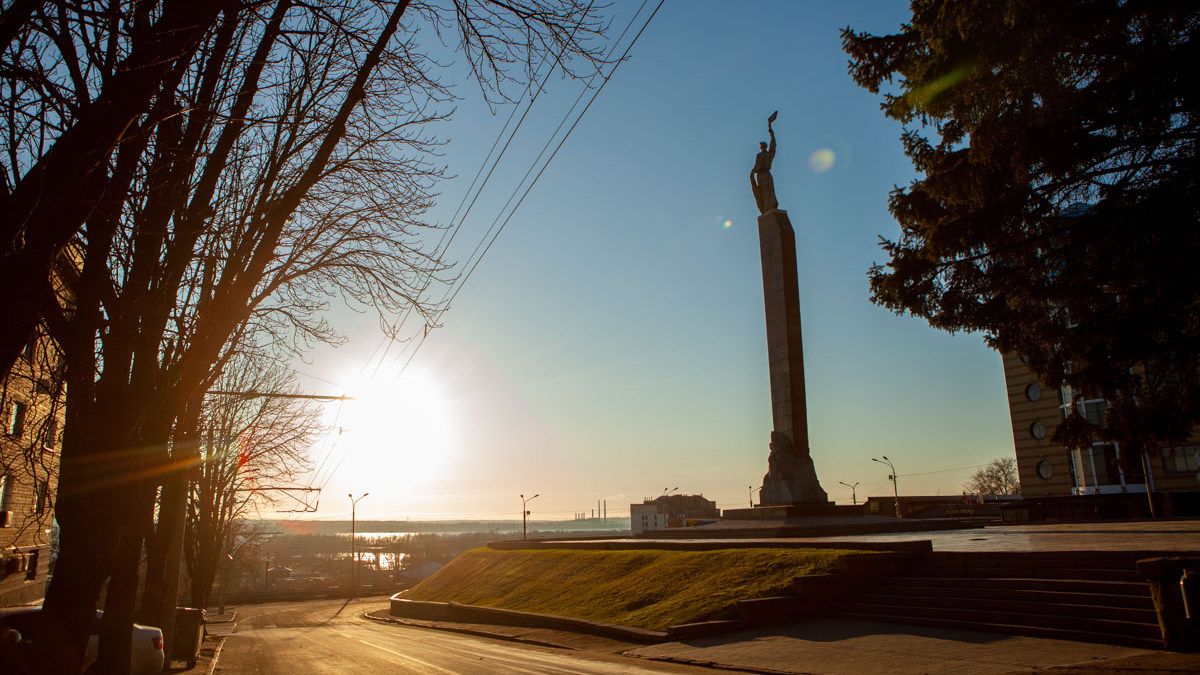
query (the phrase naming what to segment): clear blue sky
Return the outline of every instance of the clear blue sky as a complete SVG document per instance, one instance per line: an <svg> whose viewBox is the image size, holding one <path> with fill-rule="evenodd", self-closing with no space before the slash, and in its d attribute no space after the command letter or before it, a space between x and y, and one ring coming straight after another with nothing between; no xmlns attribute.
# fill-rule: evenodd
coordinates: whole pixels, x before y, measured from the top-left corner
<svg viewBox="0 0 1200 675"><path fill-rule="evenodd" d="M888 192L914 176L900 149L898 126L884 119L876 98L851 83L839 37L841 27L891 32L909 15L904 2L829 3L669 0L620 69L409 367L404 383L365 384L366 389L428 387L437 411L403 414L415 405L396 399L397 414L346 410L352 426L384 428L373 436L351 429L334 445L313 449L343 462L327 486L317 518L348 514L347 491L371 493L358 512L369 517L517 517L520 493L542 495L532 506L538 517L566 517L607 497L612 515L668 486L714 498L722 507L747 504L747 485L759 485L766 466L770 414L756 212L746 179L768 114L778 108L779 153L773 171L779 198L796 228L812 449L819 477L831 497L848 504L850 495L837 481L860 482L859 496L890 493L885 469L869 458L885 453L897 463L903 494L957 493L972 469L960 469L1013 453L1000 359L977 335L948 335L869 303L866 270L883 256L877 241L898 231L885 206ZM580 87L558 80L542 98L460 234L450 258L464 261ZM432 220L448 220L510 110L488 111L474 87L464 83L455 117L437 130L449 143L443 160L458 178L445 182ZM351 339L343 348L317 350L299 370L341 384L354 380L381 338L375 318L335 309L331 318ZM429 416L442 417L433 448L399 427L425 424ZM618 30L638 3L620 0L613 9ZM833 152L832 169L815 171L812 154L822 149ZM303 380L313 390L332 388L322 381ZM377 378L394 377L386 364Z"/></svg>

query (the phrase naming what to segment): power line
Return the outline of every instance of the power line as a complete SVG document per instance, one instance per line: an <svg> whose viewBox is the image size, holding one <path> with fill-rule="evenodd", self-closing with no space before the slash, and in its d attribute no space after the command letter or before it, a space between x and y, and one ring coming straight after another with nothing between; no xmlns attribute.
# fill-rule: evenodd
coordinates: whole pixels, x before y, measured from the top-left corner
<svg viewBox="0 0 1200 675"><path fill-rule="evenodd" d="M550 64L549 68L529 99L524 112L512 130L481 183L479 178L516 113L521 107L520 101L514 106L468 187L450 219L451 225L442 235L435 247L434 254L435 259L445 254L450 248L470 213L533 107L567 50L569 44L564 44L558 55ZM410 303L401 318L393 327L385 348L372 374L372 378L377 374L396 339L396 335L410 316L414 306ZM428 289L433 279L433 271L429 270L417 297ZM473 189L475 194L464 212L462 209ZM580 26L576 24L567 40L573 39ZM585 12L590 12L595 0L591 0ZM538 70L549 60L544 59ZM445 239L449 231L449 241ZM475 190L477 181L480 186Z"/></svg>
<svg viewBox="0 0 1200 675"><path fill-rule="evenodd" d="M959 471L984 467L985 465L973 465L954 468L928 471L906 474L895 474L899 477L906 477L926 475Z"/></svg>
<svg viewBox="0 0 1200 675"><path fill-rule="evenodd" d="M506 217L496 230L495 220L492 227L486 232L480 244L487 239L487 244L466 273L447 293L442 302L442 308L437 315L438 319L448 311L450 304L457 296L497 239L560 150L586 114L596 99L615 73L620 64L625 61L631 51L663 5L666 0L660 0L610 71L604 77L600 85L557 145ZM405 371L428 336L427 329L414 344L412 352L401 367L400 373ZM555 137L553 134L544 146L542 151L526 173L526 178ZM503 211L524 182L524 178L518 184L510 198L498 215L498 220ZM574 104L559 126L559 130L574 110ZM495 233L488 241L488 235L495 228ZM586 93L586 88L580 95L576 102ZM397 356L397 360L402 357L404 352ZM637 17L636 13L629 24ZM480 250L477 244L476 251Z"/></svg>

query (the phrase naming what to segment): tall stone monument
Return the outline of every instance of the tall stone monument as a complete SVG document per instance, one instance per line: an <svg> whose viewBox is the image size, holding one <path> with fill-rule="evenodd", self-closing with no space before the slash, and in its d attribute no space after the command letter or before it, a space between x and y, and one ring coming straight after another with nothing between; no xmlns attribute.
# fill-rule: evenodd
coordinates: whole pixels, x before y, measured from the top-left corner
<svg viewBox="0 0 1200 675"><path fill-rule="evenodd" d="M828 505L829 501L817 478L809 448L804 373L802 335L798 288L795 235L786 212L779 209L770 169L777 149L772 123L778 118L776 111L768 119L769 144L762 142L750 176L751 187L760 212L758 221L763 280L773 423L767 473L764 477L760 498L762 506L809 505Z"/></svg>

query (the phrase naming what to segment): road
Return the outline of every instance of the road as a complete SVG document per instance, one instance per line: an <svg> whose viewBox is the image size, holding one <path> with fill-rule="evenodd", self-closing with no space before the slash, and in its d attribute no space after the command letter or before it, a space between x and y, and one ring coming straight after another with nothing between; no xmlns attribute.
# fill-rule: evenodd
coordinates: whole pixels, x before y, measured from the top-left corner
<svg viewBox="0 0 1200 675"><path fill-rule="evenodd" d="M237 629L225 642L214 672L228 675L247 673L298 675L325 673L534 673L605 673L716 672L708 670L600 653L548 648L378 622L362 618L363 613L385 607L385 601L375 599L367 601L324 600L239 607Z"/></svg>

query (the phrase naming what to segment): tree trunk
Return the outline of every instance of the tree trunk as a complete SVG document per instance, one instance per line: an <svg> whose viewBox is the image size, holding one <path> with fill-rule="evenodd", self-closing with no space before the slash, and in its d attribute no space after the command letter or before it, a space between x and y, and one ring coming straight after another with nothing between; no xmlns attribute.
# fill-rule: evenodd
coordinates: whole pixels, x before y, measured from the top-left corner
<svg viewBox="0 0 1200 675"><path fill-rule="evenodd" d="M104 614L99 640L99 649L95 672L107 675L121 675L131 672L132 645L131 641L138 581L138 568L141 557L144 529L136 525L129 528L121 539L105 599Z"/></svg>
<svg viewBox="0 0 1200 675"><path fill-rule="evenodd" d="M146 621L162 628L165 653L171 654L174 637L174 620L179 592L179 573L183 560L183 545L188 491L197 461L196 427L198 423L199 405L190 405L176 424L170 462L171 468L164 481L159 503L158 523L155 536L155 547L159 548L157 576L150 579L149 568L144 606Z"/></svg>

